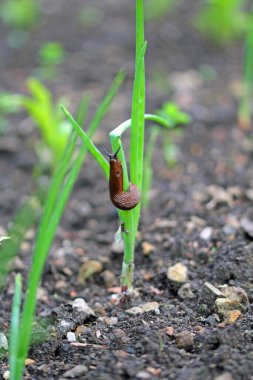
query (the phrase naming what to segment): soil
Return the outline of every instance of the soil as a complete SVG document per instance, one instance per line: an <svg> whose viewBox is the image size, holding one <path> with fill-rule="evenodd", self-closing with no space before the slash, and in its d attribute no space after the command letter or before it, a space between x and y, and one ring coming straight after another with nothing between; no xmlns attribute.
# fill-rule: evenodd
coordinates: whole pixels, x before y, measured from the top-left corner
<svg viewBox="0 0 253 380"><path fill-rule="evenodd" d="M122 255L112 249L114 234L118 227L117 211L109 201L107 185L95 163L88 157L64 215L46 265L38 295L37 315L33 344L30 350L24 378L33 380L70 378L91 379L104 379L251 380L253 371L253 317L252 313L253 291L252 262L253 258L252 202L253 171L252 158L253 146L251 137L236 126L237 101L242 57L242 41L234 42L225 47L214 45L201 37L192 26L192 20L200 1L187 0L182 2L167 16L146 24L146 35L149 45L147 57L147 110L152 111L168 99L176 101L192 115L192 121L176 139L179 149L178 164L172 169L166 164L161 153L161 140L157 146L153 160L154 178L149 207L143 211L136 251L135 290L132 298L123 303L117 303ZM74 107L83 91L91 93L93 111L120 67L125 67L129 75L102 126L97 141L100 148L110 148L106 132L129 117L130 110L134 52L134 3L121 0L87 0L85 4L99 7L103 14L102 22L95 26L81 26L77 18L84 4L81 0L73 2L44 0L41 22L32 29L27 42L22 49L11 49L7 43L9 30L1 24L1 90L25 92L25 80L37 66L36 53L43 42L53 39L62 42L68 54L54 80L47 83L56 97L68 95ZM32 192L34 185L32 173L36 157L32 144L38 135L25 115L10 117L10 124L0 143L0 181L1 229L3 233L27 195ZM14 268L7 280L1 300L0 330L8 334L14 274L20 271L26 279L32 251L34 230L30 230L20 249L20 259L15 259ZM236 317L229 322L215 304L215 298L203 299L206 281L218 288L225 285L243 288L236 291L244 295L244 306L235 307ZM182 284L167 278L168 268L178 263L185 264L189 274L182 294ZM101 270L83 283L78 282L79 269L91 259L100 263ZM131 315L127 310L150 302L158 302L148 311ZM85 312L73 307L72 302L78 298L83 298L94 312ZM8 369L8 358L2 355L0 375ZM77 332L79 342L70 342L68 332ZM150 253L144 252L148 242L152 245Z"/></svg>

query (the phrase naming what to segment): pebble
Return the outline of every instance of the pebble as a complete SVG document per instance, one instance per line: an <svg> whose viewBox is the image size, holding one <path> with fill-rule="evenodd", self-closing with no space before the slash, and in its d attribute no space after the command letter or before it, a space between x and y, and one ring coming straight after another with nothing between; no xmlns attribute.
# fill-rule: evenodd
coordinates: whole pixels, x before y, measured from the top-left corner
<svg viewBox="0 0 253 380"><path fill-rule="evenodd" d="M226 204L231 207L233 206L233 197L231 193L229 193L229 191L219 186L215 185L211 185L207 187L207 193L211 196L212 200L206 205L207 209L212 209L216 207L217 205Z"/></svg>
<svg viewBox="0 0 253 380"><path fill-rule="evenodd" d="M62 375L64 379L65 378L74 379L79 378L83 376L88 372L88 368L84 365L78 365L74 367L66 372Z"/></svg>
<svg viewBox="0 0 253 380"><path fill-rule="evenodd" d="M253 221L249 219L249 218L245 216L245 217L242 218L240 222L241 227L246 234L250 237L253 238Z"/></svg>
<svg viewBox="0 0 253 380"><path fill-rule="evenodd" d="M142 314L146 312L159 310L159 304L156 302L148 302L148 303L138 306L131 308L127 310L126 311L127 314L133 315Z"/></svg>
<svg viewBox="0 0 253 380"><path fill-rule="evenodd" d="M139 379L143 380L150 379L151 377L151 376L148 372L144 371L141 371L136 374L136 378Z"/></svg>
<svg viewBox="0 0 253 380"><path fill-rule="evenodd" d="M198 303L200 312L207 316L213 313L215 308L215 300L218 298L222 298L223 296L220 290L210 283L209 282L205 282L202 288L200 296Z"/></svg>
<svg viewBox="0 0 253 380"><path fill-rule="evenodd" d="M225 322L229 324L233 323L240 317L242 308L243 307L238 301L232 300L225 298L218 298L215 302L218 314L219 314L224 318L224 322Z"/></svg>
<svg viewBox="0 0 253 380"><path fill-rule="evenodd" d="M206 241L210 240L212 236L213 230L213 228L211 227L205 227L200 233L200 238Z"/></svg>
<svg viewBox="0 0 253 380"><path fill-rule="evenodd" d="M106 270L102 272L101 276L102 276L105 283L106 288L109 288L115 286L117 282L116 278L114 273L108 270Z"/></svg>
<svg viewBox="0 0 253 380"><path fill-rule="evenodd" d="M187 281L188 277L188 271L187 267L183 264L182 263L178 263L173 266L170 266L168 269L167 274L167 278L172 281L180 283L183 283Z"/></svg>
<svg viewBox="0 0 253 380"><path fill-rule="evenodd" d="M181 299L192 299L196 297L194 293L192 291L192 287L190 283L186 283L182 285L178 291L178 294Z"/></svg>
<svg viewBox="0 0 253 380"><path fill-rule="evenodd" d="M246 197L250 200L253 201L253 189L247 189L245 193Z"/></svg>
<svg viewBox="0 0 253 380"><path fill-rule="evenodd" d="M249 304L249 300L247 295L245 291L241 287L237 287L233 286L224 285L220 287L220 290L224 297L228 298L228 299L237 301L242 304L245 305Z"/></svg>
<svg viewBox="0 0 253 380"><path fill-rule="evenodd" d="M154 245L153 245L150 243L146 241L142 242L142 247L143 255L147 256L151 253L154 252L155 248Z"/></svg>
<svg viewBox="0 0 253 380"><path fill-rule="evenodd" d="M166 327L165 331L166 335L171 336L175 335L174 334L174 330L172 326L167 326L169 327Z"/></svg>
<svg viewBox="0 0 253 380"><path fill-rule="evenodd" d="M70 342L76 342L76 336L74 332L68 332L67 335L67 340Z"/></svg>
<svg viewBox="0 0 253 380"><path fill-rule="evenodd" d="M77 308L78 310L78 311L87 313L89 315L95 316L95 313L93 309L87 304L85 300L81 298L78 298L74 300L72 304L73 308Z"/></svg>
<svg viewBox="0 0 253 380"><path fill-rule="evenodd" d="M194 337L192 333L187 331L183 331L176 335L176 343L177 347L181 349L186 349L184 350L189 351L193 348L194 342Z"/></svg>
<svg viewBox="0 0 253 380"><path fill-rule="evenodd" d="M84 333L85 333L86 329L87 331L87 326L83 325L79 325L79 327L78 325L75 331L75 335L79 338L80 335Z"/></svg>
<svg viewBox="0 0 253 380"><path fill-rule="evenodd" d="M119 329L115 329L114 332L114 334L117 339L121 339L125 337L126 335L124 331L125 330Z"/></svg>
<svg viewBox="0 0 253 380"><path fill-rule="evenodd" d="M224 372L224 373L220 375L215 377L214 380L234 380L233 375L232 377L231 373L227 372Z"/></svg>
<svg viewBox="0 0 253 380"><path fill-rule="evenodd" d="M225 225L222 229L225 234L228 235L234 235L237 231L233 226L229 225Z"/></svg>
<svg viewBox="0 0 253 380"><path fill-rule="evenodd" d="M8 341L4 333L0 332L0 349L8 350Z"/></svg>
<svg viewBox="0 0 253 380"><path fill-rule="evenodd" d="M106 325L110 326L117 325L118 323L118 318L116 317L107 317L103 319L105 320L104 321Z"/></svg>
<svg viewBox="0 0 253 380"><path fill-rule="evenodd" d="M83 284L86 280L95 274L101 272L103 268L102 263L96 260L87 260L81 267L78 274L78 279L79 283Z"/></svg>
<svg viewBox="0 0 253 380"><path fill-rule="evenodd" d="M8 370L4 372L3 375L3 379L5 380L9 380L10 378L10 371Z"/></svg>
<svg viewBox="0 0 253 380"><path fill-rule="evenodd" d="M96 302L93 307L95 313L100 316L105 316L106 314L106 312L103 306L103 305L98 302Z"/></svg>
<svg viewBox="0 0 253 380"><path fill-rule="evenodd" d="M32 365L36 363L36 361L30 358L26 358L25 361L25 366L27 366Z"/></svg>

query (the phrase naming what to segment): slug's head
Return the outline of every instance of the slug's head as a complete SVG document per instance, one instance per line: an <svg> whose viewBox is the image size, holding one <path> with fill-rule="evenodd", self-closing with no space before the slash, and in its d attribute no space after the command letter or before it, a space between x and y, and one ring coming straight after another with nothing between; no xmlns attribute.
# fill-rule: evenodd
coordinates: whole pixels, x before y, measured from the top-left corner
<svg viewBox="0 0 253 380"><path fill-rule="evenodd" d="M110 162L114 160L117 160L117 155L120 149L120 146L116 152L111 154L109 153L104 149L105 152L108 157L109 157L110 161Z"/></svg>
<svg viewBox="0 0 253 380"><path fill-rule="evenodd" d="M110 180L116 180L116 181L122 178L122 166L121 162L117 157L117 155L120 149L120 146L117 151L114 153L112 154L108 153L105 149L105 152L109 158L110 160Z"/></svg>

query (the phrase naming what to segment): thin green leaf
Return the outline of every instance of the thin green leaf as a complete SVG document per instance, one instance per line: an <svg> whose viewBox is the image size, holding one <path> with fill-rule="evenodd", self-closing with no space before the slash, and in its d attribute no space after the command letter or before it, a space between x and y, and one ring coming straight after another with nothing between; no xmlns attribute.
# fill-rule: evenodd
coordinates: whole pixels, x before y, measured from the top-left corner
<svg viewBox="0 0 253 380"><path fill-rule="evenodd" d="M9 356L10 372L10 380L17 380L16 373L17 354L17 350L19 342L20 319L21 294L22 292L22 278L20 274L17 274L15 278L15 288L13 301L12 306L11 320L10 335Z"/></svg>

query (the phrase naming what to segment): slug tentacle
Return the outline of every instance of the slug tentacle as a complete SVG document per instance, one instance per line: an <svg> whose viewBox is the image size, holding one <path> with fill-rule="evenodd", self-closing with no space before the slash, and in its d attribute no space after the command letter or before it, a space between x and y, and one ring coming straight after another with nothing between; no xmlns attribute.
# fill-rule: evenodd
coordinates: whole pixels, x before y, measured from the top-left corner
<svg viewBox="0 0 253 380"><path fill-rule="evenodd" d="M108 156L110 160L110 170L109 187L110 197L113 204L118 208L122 210L130 210L134 208L138 204L140 200L140 192L137 186L131 183L128 190L124 192L123 185L123 171L121 161L117 158L117 154L120 148L113 154L111 154L106 151L105 152Z"/></svg>

